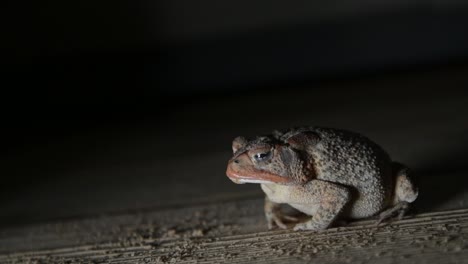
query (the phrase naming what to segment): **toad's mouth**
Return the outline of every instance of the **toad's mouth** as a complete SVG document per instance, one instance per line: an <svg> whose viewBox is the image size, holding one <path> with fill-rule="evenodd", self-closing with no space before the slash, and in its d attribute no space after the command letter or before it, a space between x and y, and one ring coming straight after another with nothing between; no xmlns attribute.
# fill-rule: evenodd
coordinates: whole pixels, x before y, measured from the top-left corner
<svg viewBox="0 0 468 264"><path fill-rule="evenodd" d="M254 169L245 170L241 171L236 170L235 165L230 163L227 169L226 174L230 180L237 184L252 183L260 184L263 183L286 183L290 182L290 178L277 175L266 171Z"/></svg>

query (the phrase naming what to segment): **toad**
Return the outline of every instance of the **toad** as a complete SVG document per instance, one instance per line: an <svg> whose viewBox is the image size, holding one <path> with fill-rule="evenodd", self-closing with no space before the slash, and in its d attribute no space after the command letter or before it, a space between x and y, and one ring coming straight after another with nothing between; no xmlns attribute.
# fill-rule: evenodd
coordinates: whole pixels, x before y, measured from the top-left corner
<svg viewBox="0 0 468 264"><path fill-rule="evenodd" d="M286 220L298 220L281 212L280 205L287 204L311 217L307 221L294 224L294 230L323 230L330 227L339 220L350 220L377 217L379 223L398 214L399 220L403 217L410 203L414 202L418 195L418 190L409 176L410 170L402 164L392 161L388 153L380 146L368 138L358 133L342 129L322 127L298 127L283 131L275 131L270 134L254 138L249 140L243 137L236 137L232 143L233 156L228 163L226 174L235 184L253 183L260 184L265 194L265 215L269 229L274 227L287 228Z"/></svg>

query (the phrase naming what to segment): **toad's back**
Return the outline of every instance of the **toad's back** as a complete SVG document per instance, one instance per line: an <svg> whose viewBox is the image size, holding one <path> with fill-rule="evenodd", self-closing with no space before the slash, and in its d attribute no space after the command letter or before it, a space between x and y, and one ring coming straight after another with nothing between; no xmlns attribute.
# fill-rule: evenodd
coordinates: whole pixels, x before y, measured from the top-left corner
<svg viewBox="0 0 468 264"><path fill-rule="evenodd" d="M310 147L309 150L315 166L317 178L323 180L339 183L346 186L349 186L352 191L353 199L347 211L348 217L355 218L360 218L372 216L379 212L389 204L392 193L393 185L391 170L391 161L389 155L378 145L362 135L349 131L329 128L311 127L309 129L317 134L319 139L315 145Z"/></svg>

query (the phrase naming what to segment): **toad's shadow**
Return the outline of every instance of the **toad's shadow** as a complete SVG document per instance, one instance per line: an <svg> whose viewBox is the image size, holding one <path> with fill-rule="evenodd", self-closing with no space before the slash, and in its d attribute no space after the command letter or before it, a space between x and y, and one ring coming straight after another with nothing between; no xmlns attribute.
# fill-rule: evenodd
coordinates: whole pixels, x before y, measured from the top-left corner
<svg viewBox="0 0 468 264"><path fill-rule="evenodd" d="M468 146L455 150L443 156L439 155L435 155L434 160L425 166L413 169L412 177L419 189L419 195L413 206L413 211L419 213L443 210L458 209L462 208L464 204L468 204L467 201L460 201L455 198L468 191L468 165L465 160L468 156Z"/></svg>

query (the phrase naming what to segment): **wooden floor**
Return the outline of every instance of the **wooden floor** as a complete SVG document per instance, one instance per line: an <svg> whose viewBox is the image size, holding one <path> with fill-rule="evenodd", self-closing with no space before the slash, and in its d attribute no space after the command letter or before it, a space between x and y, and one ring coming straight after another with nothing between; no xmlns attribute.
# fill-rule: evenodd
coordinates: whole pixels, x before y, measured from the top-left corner
<svg viewBox="0 0 468 264"><path fill-rule="evenodd" d="M27 228L11 229L0 233L0 263L433 263L468 263L468 209L456 210L412 215L402 220L376 227L374 220L349 223L345 226L332 228L322 232L282 230L267 231L262 212L262 198L240 201L201 205L161 211L68 221L52 224L35 225Z"/></svg>
<svg viewBox="0 0 468 264"><path fill-rule="evenodd" d="M70 133L52 140L45 140L41 135L33 137L33 142L19 142L20 147L1 160L0 172L13 182L2 182L0 197L0 263L282 263L468 263L468 152L468 66L431 72L324 85L313 89L285 90L264 94L241 94L224 98L194 102L186 109L176 109L163 117L157 115L141 123L135 122L111 124L79 130L83 124L70 124ZM334 126L361 132L381 144L394 159L410 166L413 170L420 194L414 205L414 215L386 226L374 227L372 219L319 233L284 230L267 231L263 212L263 194L258 185L235 185L225 175L226 163L231 155L230 141L239 134L247 137L302 124ZM260 102L281 103L281 108L268 108L270 114L251 119L253 109L257 109ZM53 134L62 126L52 120L45 132Z"/></svg>

